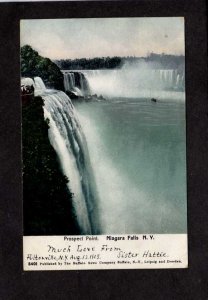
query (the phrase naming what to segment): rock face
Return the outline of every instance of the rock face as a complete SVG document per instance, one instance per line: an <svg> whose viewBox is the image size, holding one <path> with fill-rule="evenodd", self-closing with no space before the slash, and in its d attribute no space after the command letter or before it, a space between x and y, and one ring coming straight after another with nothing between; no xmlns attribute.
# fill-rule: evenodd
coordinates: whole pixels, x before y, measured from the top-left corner
<svg viewBox="0 0 208 300"><path fill-rule="evenodd" d="M24 106L30 104L34 97L34 87L33 85L27 86L29 85L24 86L26 85L21 85L21 93L22 105Z"/></svg>
<svg viewBox="0 0 208 300"><path fill-rule="evenodd" d="M21 76L24 77L33 77L31 78L38 76L42 78L48 88L54 88L60 90L64 90L63 79L63 75L58 66L54 63L48 58L41 57L38 53L38 52L32 49L33 48L28 45L26 45L21 48Z"/></svg>

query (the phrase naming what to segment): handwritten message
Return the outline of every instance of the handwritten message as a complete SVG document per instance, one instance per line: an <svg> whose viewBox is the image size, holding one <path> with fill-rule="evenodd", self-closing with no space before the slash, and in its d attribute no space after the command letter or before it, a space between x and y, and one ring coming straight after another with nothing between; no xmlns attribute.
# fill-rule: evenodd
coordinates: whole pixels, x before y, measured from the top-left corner
<svg viewBox="0 0 208 300"><path fill-rule="evenodd" d="M145 235L124 235L78 236L27 236L23 237L24 263L24 270L70 270L93 269L134 269L138 268L142 269L157 268L183 268L187 267L187 235L183 234L163 235L143 234Z"/></svg>

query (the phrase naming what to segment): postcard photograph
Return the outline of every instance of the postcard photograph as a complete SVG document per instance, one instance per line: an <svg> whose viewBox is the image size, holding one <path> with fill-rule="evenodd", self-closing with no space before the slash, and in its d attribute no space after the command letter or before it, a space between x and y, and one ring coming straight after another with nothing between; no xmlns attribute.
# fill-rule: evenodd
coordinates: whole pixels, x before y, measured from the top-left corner
<svg viewBox="0 0 208 300"><path fill-rule="evenodd" d="M185 80L185 60L184 17L142 17L138 18L93 18L71 19L42 19L20 20L21 58L22 139L24 236L80 236L156 234L162 235L187 234L186 160Z"/></svg>

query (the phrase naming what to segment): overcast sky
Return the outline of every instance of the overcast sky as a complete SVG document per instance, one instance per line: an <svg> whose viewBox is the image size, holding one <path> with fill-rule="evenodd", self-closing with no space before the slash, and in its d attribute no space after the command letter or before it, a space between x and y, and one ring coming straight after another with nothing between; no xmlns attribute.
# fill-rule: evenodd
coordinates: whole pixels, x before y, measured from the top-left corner
<svg viewBox="0 0 208 300"><path fill-rule="evenodd" d="M168 17L164 18L105 18L77 19L21 20L21 46L28 44L38 51L40 55L53 59L70 58L72 59L85 57L126 56L145 56L151 52L157 53L178 54L184 54L184 19L181 17Z"/></svg>

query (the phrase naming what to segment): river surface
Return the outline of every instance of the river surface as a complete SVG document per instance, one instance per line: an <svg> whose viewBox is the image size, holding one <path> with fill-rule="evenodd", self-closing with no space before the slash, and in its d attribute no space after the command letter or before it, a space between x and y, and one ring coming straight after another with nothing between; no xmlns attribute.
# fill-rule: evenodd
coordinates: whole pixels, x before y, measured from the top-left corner
<svg viewBox="0 0 208 300"><path fill-rule="evenodd" d="M186 152L185 141L185 102L175 101L151 102L150 99L122 98L112 98L105 102L74 103L83 130L87 141L93 171L99 196L98 210L103 234L136 233L186 233L186 161L185 156Z"/></svg>

